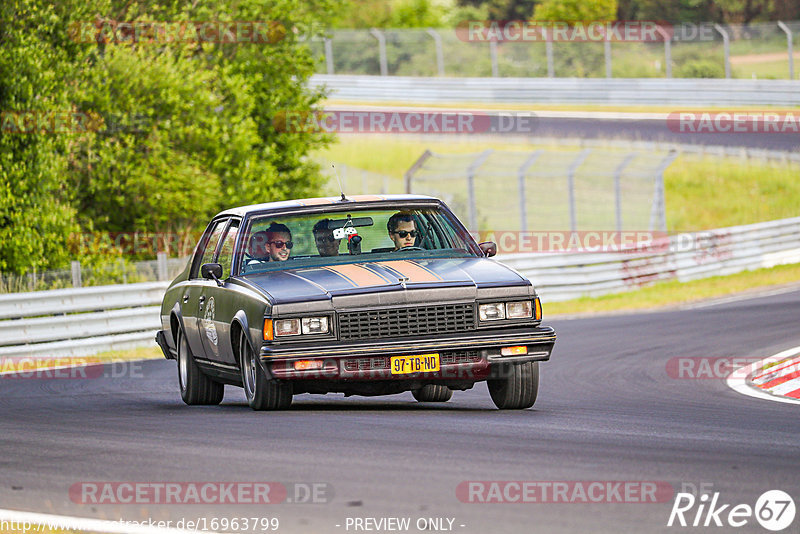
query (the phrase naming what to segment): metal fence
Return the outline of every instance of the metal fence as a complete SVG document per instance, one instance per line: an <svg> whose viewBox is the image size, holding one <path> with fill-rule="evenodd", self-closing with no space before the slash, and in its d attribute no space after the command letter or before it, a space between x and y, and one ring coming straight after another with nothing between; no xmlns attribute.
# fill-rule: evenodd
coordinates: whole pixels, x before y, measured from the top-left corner
<svg viewBox="0 0 800 534"><path fill-rule="evenodd" d="M314 40L309 43L318 58L317 73L413 76L499 77L603 77L607 78L670 77L766 78L797 79L798 73L794 66L794 37L800 34L800 21L721 25L712 23L661 26L659 42L608 41L574 42L496 40L485 42L474 42L464 37L463 29L406 29L332 30L327 39Z"/></svg>
<svg viewBox="0 0 800 534"><path fill-rule="evenodd" d="M444 200L467 225L471 231L516 231L534 228L553 230L649 230L666 231L663 173L677 155L677 151L663 154L628 151L609 151L586 148L582 150L539 150L520 152L486 150L479 153L441 155L427 150L405 174L405 192L435 196Z"/></svg>
<svg viewBox="0 0 800 534"><path fill-rule="evenodd" d="M165 281L174 279L186 266L188 258L168 258L165 253L159 253L156 260L149 260L131 263L122 261L114 262L100 266L90 266L72 260L70 269L39 271L34 271L28 274L0 273L0 293L11 293L91 286L100 286L112 284L123 284L156 281Z"/></svg>

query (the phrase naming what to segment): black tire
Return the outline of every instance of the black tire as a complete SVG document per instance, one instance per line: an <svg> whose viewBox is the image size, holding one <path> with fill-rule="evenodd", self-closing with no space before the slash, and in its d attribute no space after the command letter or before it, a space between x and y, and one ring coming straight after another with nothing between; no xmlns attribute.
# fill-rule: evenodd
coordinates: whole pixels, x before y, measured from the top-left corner
<svg viewBox="0 0 800 534"><path fill-rule="evenodd" d="M243 331L239 331L239 352L243 386L249 406L255 410L279 410L288 408L292 404L293 392L292 383L281 382L268 378L261 364L248 343Z"/></svg>
<svg viewBox="0 0 800 534"><path fill-rule="evenodd" d="M224 394L224 385L212 380L200 370L194 360L183 332L179 328L177 339L177 347L178 375L181 398L188 405L217 405L222 401Z"/></svg>
<svg viewBox="0 0 800 534"><path fill-rule="evenodd" d="M527 362L516 364L510 364L501 369L502 378L486 380L492 400L498 409L525 409L533 406L537 397L539 381L539 371L538 362Z"/></svg>
<svg viewBox="0 0 800 534"><path fill-rule="evenodd" d="M451 399L453 392L446 386L429 384L412 391L412 394L417 401L422 402L445 402Z"/></svg>

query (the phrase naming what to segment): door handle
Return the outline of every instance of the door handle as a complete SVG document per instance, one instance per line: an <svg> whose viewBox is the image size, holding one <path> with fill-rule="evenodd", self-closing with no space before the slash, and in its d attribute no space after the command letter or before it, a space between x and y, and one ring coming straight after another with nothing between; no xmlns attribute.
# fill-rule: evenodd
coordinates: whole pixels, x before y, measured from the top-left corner
<svg viewBox="0 0 800 534"><path fill-rule="evenodd" d="M189 295L188 293L183 295L183 303L187 303L189 300Z"/></svg>
<svg viewBox="0 0 800 534"><path fill-rule="evenodd" d="M200 308L201 307L203 306L206 299L205 296L200 296L198 300Z"/></svg>

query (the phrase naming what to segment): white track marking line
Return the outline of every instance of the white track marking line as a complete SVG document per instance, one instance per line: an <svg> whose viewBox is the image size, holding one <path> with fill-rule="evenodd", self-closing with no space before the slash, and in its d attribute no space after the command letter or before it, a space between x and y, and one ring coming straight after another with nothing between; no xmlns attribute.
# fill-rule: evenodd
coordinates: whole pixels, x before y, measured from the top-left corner
<svg viewBox="0 0 800 534"><path fill-rule="evenodd" d="M115 534L196 534L197 531L172 528L161 528L156 526L129 524L125 522L67 516L28 512L4 509L0 509L0 521L16 522L17 524L42 525L42 529L27 528L29 532L39 532L46 528L50 529L79 530ZM154 519L153 523L160 523ZM174 519L171 523L177 523Z"/></svg>
<svg viewBox="0 0 800 534"><path fill-rule="evenodd" d="M738 369L731 373L726 380L727 385L735 391L745 395L757 398L779 402L794 404L800 404L800 399L776 396L759 389L750 386L745 382L748 376L768 363L779 361L800 353L800 346L798 346L784 351Z"/></svg>

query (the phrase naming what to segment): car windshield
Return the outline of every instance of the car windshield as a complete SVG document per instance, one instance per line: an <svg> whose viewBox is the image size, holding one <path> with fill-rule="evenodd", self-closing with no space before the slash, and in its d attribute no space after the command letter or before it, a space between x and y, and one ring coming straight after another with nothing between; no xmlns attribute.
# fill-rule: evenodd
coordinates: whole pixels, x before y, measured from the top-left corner
<svg viewBox="0 0 800 534"><path fill-rule="evenodd" d="M450 214L434 207L400 209L356 209L299 215L270 215L251 217L242 242L243 251L240 255L240 274L249 274L271 270L366 261L380 261L390 259L479 256L480 252L476 244Z"/></svg>

